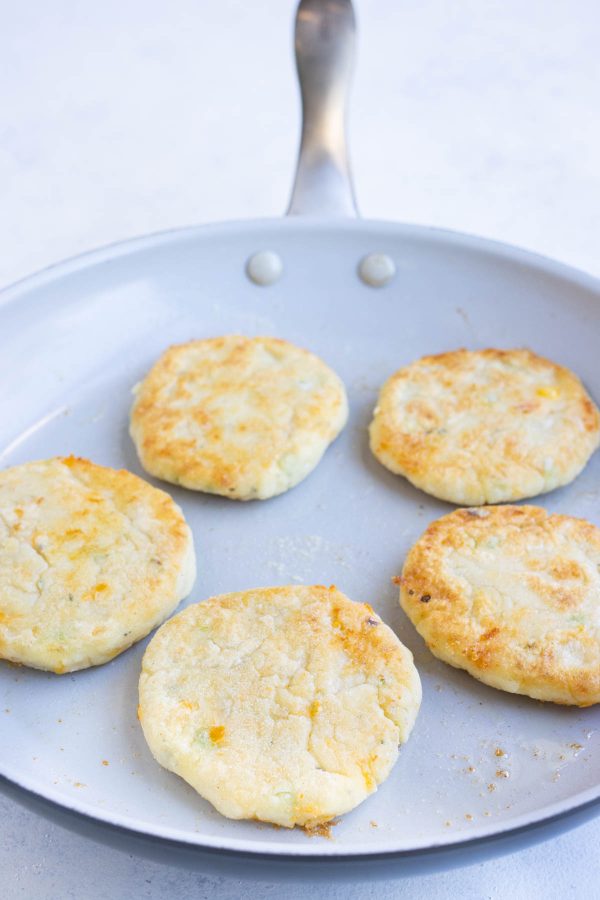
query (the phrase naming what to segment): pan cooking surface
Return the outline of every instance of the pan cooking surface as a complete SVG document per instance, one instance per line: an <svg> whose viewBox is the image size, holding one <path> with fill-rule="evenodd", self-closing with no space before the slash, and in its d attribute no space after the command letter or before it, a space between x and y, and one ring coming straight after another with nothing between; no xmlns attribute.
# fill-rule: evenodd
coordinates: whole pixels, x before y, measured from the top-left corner
<svg viewBox="0 0 600 900"><path fill-rule="evenodd" d="M500 833L600 797L600 709L561 708L495 691L434 659L398 606L393 576L399 573L407 550L430 521L454 508L421 493L377 463L368 450L367 428L380 384L392 371L422 355L457 348L526 346L576 370L596 400L600 399L600 370L597 363L600 297L593 279L523 252L468 237L413 227L350 222L338 225L293 220L196 229L140 240L51 269L11 289L0 306L1 461L3 466L70 452L143 475L127 432L131 389L169 343L234 332L280 336L316 352L339 373L347 386L351 409L349 424L313 474L293 490L269 501L243 504L165 486L182 507L195 535L199 575L188 602L251 587L293 583L334 583L353 599L369 602L414 653L424 689L423 705L413 733L391 775L378 792L334 826L331 840L222 817L179 778L161 769L150 756L136 718L137 680L146 640L103 667L60 677L0 663L0 774L59 804L142 832L203 845L277 853L336 855L417 849ZM582 516L599 525L600 454L595 455L582 475L568 487L531 501L552 510ZM271 287L257 287L244 274L247 257L259 250L276 250L283 262L283 277ZM386 288L372 289L360 281L355 269L369 252L389 253L397 275Z"/></svg>

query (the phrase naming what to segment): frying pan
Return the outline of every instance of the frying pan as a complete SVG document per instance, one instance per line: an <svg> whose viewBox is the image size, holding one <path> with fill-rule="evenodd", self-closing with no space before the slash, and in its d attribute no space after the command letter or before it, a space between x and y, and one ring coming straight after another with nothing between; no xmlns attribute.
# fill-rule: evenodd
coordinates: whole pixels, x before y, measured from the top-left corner
<svg viewBox="0 0 600 900"><path fill-rule="evenodd" d="M0 666L0 772L4 791L53 819L115 846L197 868L265 878L330 874L340 878L400 874L462 864L541 839L594 815L600 795L600 711L561 708L492 690L433 658L400 610L391 577L398 573L408 548L430 521L451 509L383 469L369 454L366 429L380 384L392 371L421 355L459 347L526 346L576 370L596 397L600 397L597 350L600 327L599 282L559 264L502 244L436 229L357 220L345 149L344 110L353 52L354 20L349 0L303 0L297 13L296 50L304 117L297 175L287 218L184 229L127 242L52 267L6 290L0 301L1 463L5 466L52 455L73 453L142 474L127 432L130 390L169 343L230 332L277 335L314 350L338 371L348 387L352 413L347 428L309 479L277 499L243 504L169 487L194 529L200 572L190 601L254 586L294 583L334 583L355 599L370 602L412 650L423 681L424 699L417 725L392 774L380 790L333 828L331 841L255 823L228 821L151 758L136 720L136 687L145 641L100 668L61 677L6 665ZM600 461L597 455L574 483L541 499L545 507L599 521L598 500ZM269 286L254 283L247 275L248 259L262 250L277 254L282 266ZM375 288L358 277L360 262L375 253L388 284Z"/></svg>

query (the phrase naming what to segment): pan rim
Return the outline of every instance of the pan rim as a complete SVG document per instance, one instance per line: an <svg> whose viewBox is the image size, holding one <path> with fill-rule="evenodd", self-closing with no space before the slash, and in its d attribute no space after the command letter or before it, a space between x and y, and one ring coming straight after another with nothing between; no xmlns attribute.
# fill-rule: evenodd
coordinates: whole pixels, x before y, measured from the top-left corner
<svg viewBox="0 0 600 900"><path fill-rule="evenodd" d="M480 827L472 837L448 838L431 842L423 841L410 846L398 846L392 840L362 852L337 846L333 842L325 844L317 854L307 845L306 850L283 843L233 838L220 839L209 836L201 836L195 841L185 832L171 828L137 827L133 817L90 812L85 803L63 801L59 792L55 792L50 788L41 791L26 779L11 776L0 769L0 784L4 780L21 790L50 804L57 809L81 816L98 824L116 828L143 838L162 841L188 848L256 857L297 860L349 859L406 858L417 855L462 849L502 839L552 823L588 809L592 815L600 813L600 784L574 795L570 804L563 801L557 801L539 809L534 813L524 813L504 828L499 829L493 825Z"/></svg>
<svg viewBox="0 0 600 900"><path fill-rule="evenodd" d="M384 232L390 235L401 235L420 238L443 244L478 250L503 259L510 259L576 283L581 287L600 292L600 278L584 270L529 249L491 238L446 228L392 220L314 218L301 216L287 218L268 217L253 219L239 219L170 228L107 243L49 264L0 288L0 307L17 299L22 292L104 262L110 262L147 249L202 237L226 235L242 231L254 232L275 227L290 231L338 231L350 233L362 230Z"/></svg>

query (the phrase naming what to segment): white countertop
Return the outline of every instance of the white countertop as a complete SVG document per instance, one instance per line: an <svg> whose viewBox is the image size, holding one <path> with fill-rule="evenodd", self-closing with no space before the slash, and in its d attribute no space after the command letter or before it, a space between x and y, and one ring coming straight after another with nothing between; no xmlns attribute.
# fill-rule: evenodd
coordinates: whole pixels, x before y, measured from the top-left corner
<svg viewBox="0 0 600 900"><path fill-rule="evenodd" d="M287 204L296 152L299 108L291 52L292 0L165 0L23 1L0 0L0 55L4 76L0 82L0 284L9 283L59 259L126 237L196 222L281 214ZM356 0L360 32L359 59L351 110L351 151L356 189L362 215L445 226L518 244L600 275L600 122L597 114L600 65L597 39L600 11L596 0L463 0L458 4L440 1ZM0 799L0 867L3 898L189 898L234 899L245 891L239 881L212 878L140 860L62 830L5 799ZM329 887L258 884L249 889L258 897L297 900L313 896L359 900L375 897L479 898L598 897L600 820L532 849L470 868L398 882Z"/></svg>

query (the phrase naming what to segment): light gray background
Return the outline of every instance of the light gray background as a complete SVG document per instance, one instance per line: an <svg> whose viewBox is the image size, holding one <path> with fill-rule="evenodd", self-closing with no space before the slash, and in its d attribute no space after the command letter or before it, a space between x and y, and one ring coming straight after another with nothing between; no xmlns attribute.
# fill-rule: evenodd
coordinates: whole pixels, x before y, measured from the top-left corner
<svg viewBox="0 0 600 900"><path fill-rule="evenodd" d="M291 0L118 0L0 1L0 284L5 284L54 261L110 241L187 223L278 214L285 208L296 151L298 107L290 50ZM596 0L460 0L358 0L360 45L350 127L353 166L360 208L365 216L443 225L516 243L599 274L600 205L598 96L600 11ZM228 900L250 891L256 897L302 900L310 896L358 900L374 897L479 898L600 897L599 821L543 846L468 869L395 883L332 887L265 885L243 886L239 881L210 879L106 849L55 827L5 800L0 800L0 874L3 898L210 898Z"/></svg>

